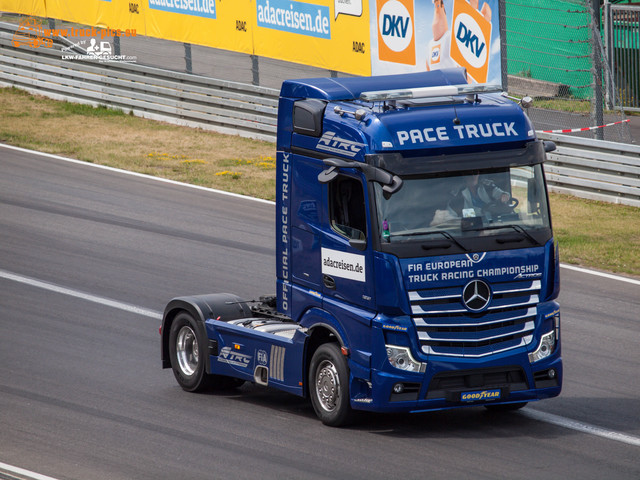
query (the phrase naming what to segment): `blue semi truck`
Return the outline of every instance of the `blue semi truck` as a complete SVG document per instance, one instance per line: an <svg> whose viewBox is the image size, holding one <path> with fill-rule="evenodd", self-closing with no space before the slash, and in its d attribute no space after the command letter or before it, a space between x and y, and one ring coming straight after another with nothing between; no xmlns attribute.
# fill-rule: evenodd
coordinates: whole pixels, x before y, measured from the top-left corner
<svg viewBox="0 0 640 480"><path fill-rule="evenodd" d="M431 72L363 78L326 78L284 81L278 108L275 226L277 293L252 301L227 293L174 298L166 307L161 329L162 367L172 369L180 386L188 391L237 386L246 381L309 397L317 416L328 426L348 424L355 410L382 412L415 412L481 405L493 410L514 410L531 401L558 396L562 385L558 253L553 236L543 166L545 154L556 146L538 139L523 109L492 86L468 85L464 69L446 69Z"/></svg>

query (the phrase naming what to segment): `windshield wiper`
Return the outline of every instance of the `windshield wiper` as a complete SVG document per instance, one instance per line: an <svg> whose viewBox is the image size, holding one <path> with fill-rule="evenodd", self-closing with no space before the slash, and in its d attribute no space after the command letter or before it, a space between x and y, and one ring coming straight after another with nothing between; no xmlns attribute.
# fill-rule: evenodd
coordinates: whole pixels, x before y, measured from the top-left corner
<svg viewBox="0 0 640 480"><path fill-rule="evenodd" d="M534 244L540 244L537 240L523 228L518 225L509 224L507 225L497 225L480 228L470 229L466 231L475 231L494 230L505 229L510 228L523 235L527 238ZM517 242L523 239L518 239L511 237L509 238L496 238L496 242L501 243Z"/></svg>
<svg viewBox="0 0 640 480"><path fill-rule="evenodd" d="M391 236L400 236L407 237L425 235L439 234L443 236L450 242L455 244L464 251L469 251L469 249L464 246L450 234L448 232L441 230L437 230L435 231L428 231L405 233L395 234ZM438 242L440 243L423 244L422 247L425 250L437 248L449 248L450 244L446 244L442 242Z"/></svg>

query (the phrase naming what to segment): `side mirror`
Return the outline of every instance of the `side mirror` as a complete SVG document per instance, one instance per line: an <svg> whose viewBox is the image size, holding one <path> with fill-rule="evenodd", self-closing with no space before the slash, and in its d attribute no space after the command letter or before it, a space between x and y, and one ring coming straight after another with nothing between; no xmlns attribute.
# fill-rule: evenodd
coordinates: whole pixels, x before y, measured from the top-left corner
<svg viewBox="0 0 640 480"><path fill-rule="evenodd" d="M387 200L402 187L403 183L402 179L398 175L393 175L392 179L390 184L383 185L383 195Z"/></svg>
<svg viewBox="0 0 640 480"><path fill-rule="evenodd" d="M367 246L367 242L366 240L358 239L350 239L349 242L350 246L354 248L355 249L362 251L366 250Z"/></svg>
<svg viewBox="0 0 640 480"><path fill-rule="evenodd" d="M383 194L387 199L401 188L403 184L402 179L398 176L391 173L381 168L360 162L344 160L335 158L329 158L322 161L328 168L322 171L318 176L319 183L329 183L338 176L340 168L353 168L360 169L364 173L367 180L381 184L383 187Z"/></svg>
<svg viewBox="0 0 640 480"><path fill-rule="evenodd" d="M335 158L329 158L322 161L328 168L318 175L318 181L321 183L328 183L335 179L338 176L340 168L358 168L359 163L351 161L343 160Z"/></svg>
<svg viewBox="0 0 640 480"><path fill-rule="evenodd" d="M340 170L336 167L334 166L322 171L318 176L318 181L321 183L329 183L335 179L338 175Z"/></svg>

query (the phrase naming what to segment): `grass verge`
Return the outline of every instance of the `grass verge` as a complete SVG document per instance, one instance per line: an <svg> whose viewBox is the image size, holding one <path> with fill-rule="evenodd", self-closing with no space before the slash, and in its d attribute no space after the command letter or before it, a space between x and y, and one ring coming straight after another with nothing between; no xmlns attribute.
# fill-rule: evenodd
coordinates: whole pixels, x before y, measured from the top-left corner
<svg viewBox="0 0 640 480"><path fill-rule="evenodd" d="M57 101L35 96L16 88L1 88L0 93L2 112L0 119L0 142L119 168L252 196L273 199L275 194L275 150L272 144L185 127L181 127L148 120L125 114L119 110Z"/></svg>
<svg viewBox="0 0 640 480"><path fill-rule="evenodd" d="M0 142L95 163L271 200L275 199L275 148L273 144L142 119L103 107L96 108L38 97L14 88L0 88L0 103L3 113L0 117ZM640 208L590 201L552 193L550 201L556 237L560 246L561 261L568 263L640 277Z"/></svg>

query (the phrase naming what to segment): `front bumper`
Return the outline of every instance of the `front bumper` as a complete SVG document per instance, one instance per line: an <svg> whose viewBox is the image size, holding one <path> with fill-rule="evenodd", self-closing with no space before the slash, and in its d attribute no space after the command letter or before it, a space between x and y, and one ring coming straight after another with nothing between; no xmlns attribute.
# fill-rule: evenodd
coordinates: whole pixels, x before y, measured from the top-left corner
<svg viewBox="0 0 640 480"><path fill-rule="evenodd" d="M371 370L371 380L365 381L354 378L351 383L351 405L353 409L383 412L417 412L457 408L471 406L529 402L554 397L560 394L562 386L562 361L559 350L543 361L530 364L526 352L505 356L497 361L477 362L454 361L450 358L439 360L431 358L427 370L423 373L394 372L378 370Z"/></svg>

